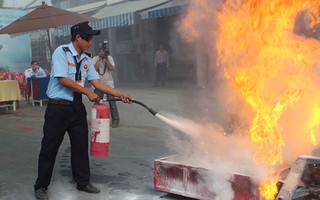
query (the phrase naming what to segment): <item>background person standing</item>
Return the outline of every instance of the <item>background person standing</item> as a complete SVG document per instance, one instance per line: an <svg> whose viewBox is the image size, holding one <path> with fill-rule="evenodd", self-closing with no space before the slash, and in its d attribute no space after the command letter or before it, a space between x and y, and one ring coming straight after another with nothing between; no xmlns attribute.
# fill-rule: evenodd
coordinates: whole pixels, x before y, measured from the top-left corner
<svg viewBox="0 0 320 200"><path fill-rule="evenodd" d="M156 70L155 85L155 87L157 87L159 82L160 82L162 87L164 87L166 84L167 69L169 65L169 59L168 52L164 49L164 45L160 43L159 50L156 51L154 61L155 66Z"/></svg>
<svg viewBox="0 0 320 200"><path fill-rule="evenodd" d="M102 81L111 87L114 88L114 83L112 75L112 71L114 70L115 64L114 60L110 54L109 50L107 47L107 43L102 43L102 44L98 51L98 55L93 58L94 65L100 77L101 82ZM115 101L109 101L110 110L111 116L111 127L116 129L119 125L120 119L116 103ZM99 99L103 99L104 93L98 90L99 89L94 89L94 92L101 98ZM106 93L107 99L111 100L116 98L112 95Z"/></svg>

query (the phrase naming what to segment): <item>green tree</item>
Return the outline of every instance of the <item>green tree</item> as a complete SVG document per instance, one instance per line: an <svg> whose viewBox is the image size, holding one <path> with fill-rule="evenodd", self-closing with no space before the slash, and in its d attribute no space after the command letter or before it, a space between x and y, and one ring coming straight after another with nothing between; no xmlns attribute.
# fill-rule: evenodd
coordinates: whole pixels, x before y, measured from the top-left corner
<svg viewBox="0 0 320 200"><path fill-rule="evenodd" d="M4 1L5 0L0 0L0 7L3 7Z"/></svg>

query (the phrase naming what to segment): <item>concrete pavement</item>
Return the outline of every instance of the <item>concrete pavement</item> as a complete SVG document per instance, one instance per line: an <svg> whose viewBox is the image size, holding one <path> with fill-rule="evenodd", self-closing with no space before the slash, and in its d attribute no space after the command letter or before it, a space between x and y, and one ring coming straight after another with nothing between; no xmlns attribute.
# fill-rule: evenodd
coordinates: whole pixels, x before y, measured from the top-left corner
<svg viewBox="0 0 320 200"><path fill-rule="evenodd" d="M117 102L121 120L119 128L110 130L110 156L106 158L91 158L91 182L102 190L100 194L89 194L77 191L76 186L72 179L70 164L70 148L67 134L59 150L49 191L50 200L153 200L160 199L183 200L189 199L187 198L153 190L153 160L174 154L166 144L168 126L152 115L144 108L136 104L129 105ZM37 175L37 162L42 135L43 117L46 106L42 107L27 104L24 99L20 103L20 107L15 111L0 110L0 154L1 158L0 165L0 200L30 200L34 199L33 185ZM194 111L203 108L195 106L195 97L203 95L192 86L184 85L169 85L164 88L155 88L148 84L126 84L118 85L117 88L132 95L135 99L141 101L156 111L167 111L185 117L192 117L196 115ZM90 120L92 103L84 97L84 101L88 111L88 120Z"/></svg>

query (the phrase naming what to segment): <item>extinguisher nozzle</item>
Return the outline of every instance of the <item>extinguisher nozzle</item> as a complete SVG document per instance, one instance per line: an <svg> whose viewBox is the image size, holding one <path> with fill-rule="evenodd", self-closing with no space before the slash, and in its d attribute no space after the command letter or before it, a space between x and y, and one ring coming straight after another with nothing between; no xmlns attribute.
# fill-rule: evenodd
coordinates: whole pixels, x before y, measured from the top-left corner
<svg viewBox="0 0 320 200"><path fill-rule="evenodd" d="M155 116L157 113L157 112L150 108L149 107L148 111Z"/></svg>

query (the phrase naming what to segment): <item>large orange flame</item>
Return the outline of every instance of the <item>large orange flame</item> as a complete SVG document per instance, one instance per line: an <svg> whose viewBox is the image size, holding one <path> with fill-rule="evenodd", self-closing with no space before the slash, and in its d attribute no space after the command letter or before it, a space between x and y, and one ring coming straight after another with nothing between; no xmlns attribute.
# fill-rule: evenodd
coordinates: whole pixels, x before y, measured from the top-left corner
<svg viewBox="0 0 320 200"><path fill-rule="evenodd" d="M320 83L319 74L320 46L317 37L318 32L320 2L316 0L225 0L217 9L210 0L195 0L182 22L181 30L188 41L201 40L213 41L218 56L217 65L223 68L226 80L231 84L234 91L242 96L255 114L251 121L250 132L252 142L258 145L258 150L254 158L257 163L265 164L272 168L280 167L284 162L283 152L286 147L286 139L290 136L304 136L302 141L297 141L296 147L304 145L316 144L319 136L320 114ZM267 199L274 199L275 189L268 191L262 188L275 188L275 181L271 181L271 187L266 184L260 188L262 195ZM301 117L295 121L283 122L285 113L296 109L295 113L300 113ZM300 123L304 128L299 132L283 133L286 126L295 126L295 123Z"/></svg>

